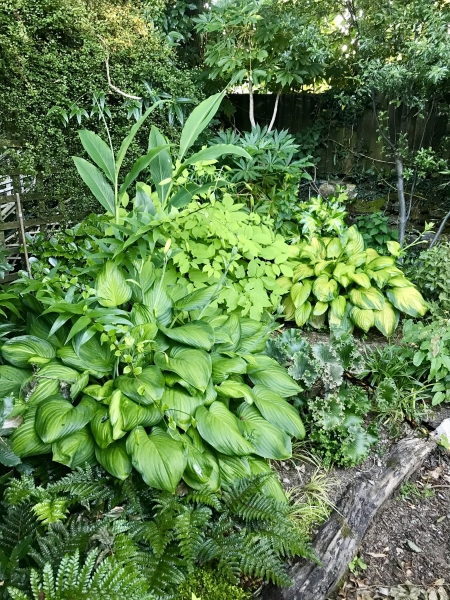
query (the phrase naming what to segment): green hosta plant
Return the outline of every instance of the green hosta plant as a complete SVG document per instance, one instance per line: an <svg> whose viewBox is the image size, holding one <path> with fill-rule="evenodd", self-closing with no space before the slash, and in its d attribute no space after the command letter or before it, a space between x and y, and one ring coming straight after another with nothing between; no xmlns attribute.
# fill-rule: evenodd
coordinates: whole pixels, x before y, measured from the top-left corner
<svg viewBox="0 0 450 600"><path fill-rule="evenodd" d="M1 349L3 378L9 377L0 394L16 399L12 415L23 421L10 437L13 452L20 457L52 453L54 460L72 468L97 462L117 478L126 479L134 467L150 487L173 492L182 478L192 488L209 487L215 491L224 482L268 469L263 459L282 459L291 456L291 435L302 439L305 430L297 412L286 400L300 391L299 387L276 361L262 354L271 325L234 315L224 315L208 307L220 291L220 286L205 287L190 294L184 284L166 282L166 269L170 251L167 244L164 265L155 267L150 256L138 261L133 255L119 266L112 261L106 262L94 281L81 285L77 281L23 280L15 286L22 300L22 314L29 313L23 334L6 340ZM280 495L281 490L275 486L273 493Z"/></svg>
<svg viewBox="0 0 450 600"><path fill-rule="evenodd" d="M366 332L374 326L385 336L391 336L397 325L400 313L415 317L423 316L427 310L427 305L418 290L395 264L395 257L381 256L373 249L365 249L363 237L353 225L337 237L322 237L312 236L309 241L298 244L299 256L297 261L291 261L294 271L294 278L282 277L278 282L290 292L284 300L285 314L286 320L295 320L299 327L307 323L319 328L327 322L331 328L350 330L355 326Z"/></svg>

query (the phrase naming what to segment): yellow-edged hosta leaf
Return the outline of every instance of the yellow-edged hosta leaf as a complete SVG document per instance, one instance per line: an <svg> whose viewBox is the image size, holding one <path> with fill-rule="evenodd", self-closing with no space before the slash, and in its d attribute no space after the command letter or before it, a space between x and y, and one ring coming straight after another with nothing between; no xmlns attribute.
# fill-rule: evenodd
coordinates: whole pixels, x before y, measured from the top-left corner
<svg viewBox="0 0 450 600"><path fill-rule="evenodd" d="M333 278L337 280L342 286L347 287L351 283L350 276L352 274L355 272L355 265L349 265L342 263L338 263L335 268L333 272Z"/></svg>
<svg viewBox="0 0 450 600"><path fill-rule="evenodd" d="M371 248L367 248L366 251L367 260L367 264L371 262L380 256L378 252L375 249Z"/></svg>
<svg viewBox="0 0 450 600"><path fill-rule="evenodd" d="M312 309L311 303L308 301L302 305L298 307L295 311L295 316L294 314L296 324L301 327L306 323L310 316Z"/></svg>
<svg viewBox="0 0 450 600"><path fill-rule="evenodd" d="M295 315L295 310L296 310L293 302L290 296L288 296L283 299L284 312L284 316L285 320L289 321L294 319Z"/></svg>
<svg viewBox="0 0 450 600"><path fill-rule="evenodd" d="M338 296L338 286L337 282L333 279L329 279L327 275L323 274L317 278L314 282L313 287L313 292L318 301L325 302L329 302Z"/></svg>
<svg viewBox="0 0 450 600"><path fill-rule="evenodd" d="M306 278L310 277L314 275L314 269L311 267L305 264L299 264L294 270L293 280L302 280Z"/></svg>
<svg viewBox="0 0 450 600"><path fill-rule="evenodd" d="M348 242L345 246L345 251L349 257L353 255L364 251L365 247L364 240L362 236L354 225L347 229Z"/></svg>
<svg viewBox="0 0 450 600"><path fill-rule="evenodd" d="M390 337L394 332L396 328L398 321L399 316L397 311L394 308L391 303L385 300L384 304L381 310L374 310L375 322L375 326L381 333L387 337Z"/></svg>
<svg viewBox="0 0 450 600"><path fill-rule="evenodd" d="M391 287L413 287L413 286L412 282L405 277L403 276L398 275L389 279L388 285Z"/></svg>
<svg viewBox="0 0 450 600"><path fill-rule="evenodd" d="M387 289L386 294L393 305L402 312L407 314L412 317L419 317L424 315L428 311L428 307L420 292L415 287L411 286L412 287L398 287L390 289Z"/></svg>
<svg viewBox="0 0 450 600"><path fill-rule="evenodd" d="M354 306L351 311L351 318L355 325L367 333L374 324L375 320L374 310L364 310Z"/></svg>
<svg viewBox="0 0 450 600"><path fill-rule="evenodd" d="M333 263L333 261L329 261L323 260L325 261L319 261L314 267L314 275L317 277L321 275L323 273L327 273L325 274L329 275L329 270L331 270ZM327 270L328 267L328 272Z"/></svg>
<svg viewBox="0 0 450 600"><path fill-rule="evenodd" d="M345 297L341 296L338 296L338 297L331 301L330 305L331 311L336 318L341 319L344 317L347 302Z"/></svg>
<svg viewBox="0 0 450 600"><path fill-rule="evenodd" d="M367 255L366 250L350 256L347 264L351 265L355 265L355 267L365 264L367 259Z"/></svg>
<svg viewBox="0 0 450 600"><path fill-rule="evenodd" d="M368 289L371 287L371 283L369 277L364 273L352 273L354 274L349 274L350 279L362 287Z"/></svg>
<svg viewBox="0 0 450 600"><path fill-rule="evenodd" d="M326 252L327 258L338 258L342 252L343 250L342 244L339 238L333 238L329 243L327 246Z"/></svg>
<svg viewBox="0 0 450 600"><path fill-rule="evenodd" d="M359 308L364 309L381 310L385 301L384 297L377 289L373 287L369 287L368 289L360 288L354 288L350 291L349 296L352 303Z"/></svg>
<svg viewBox="0 0 450 600"><path fill-rule="evenodd" d="M276 279L276 281L279 286L285 290L289 291L292 286L292 278L286 276L282 276Z"/></svg>
<svg viewBox="0 0 450 600"><path fill-rule="evenodd" d="M313 313L311 313L315 316L320 316L322 315L328 310L329 304L325 302L317 302L315 306L314 305Z"/></svg>
<svg viewBox="0 0 450 600"><path fill-rule="evenodd" d="M392 257L384 256L380 256L367 263L367 268L373 271L377 271L395 265L395 259Z"/></svg>
<svg viewBox="0 0 450 600"><path fill-rule="evenodd" d="M98 275L96 283L96 289L100 304L106 307L116 307L126 302L131 298L132 290L128 284L120 268L112 261L107 261Z"/></svg>
<svg viewBox="0 0 450 600"><path fill-rule="evenodd" d="M383 288L387 283L391 279L392 275L388 269L382 269L373 271L368 268L365 269L367 273L375 282L379 288Z"/></svg>
<svg viewBox="0 0 450 600"><path fill-rule="evenodd" d="M290 293L291 298L295 308L297 309L307 301L309 297L311 292L312 286L310 281L302 281L304 282L295 283L292 287Z"/></svg>

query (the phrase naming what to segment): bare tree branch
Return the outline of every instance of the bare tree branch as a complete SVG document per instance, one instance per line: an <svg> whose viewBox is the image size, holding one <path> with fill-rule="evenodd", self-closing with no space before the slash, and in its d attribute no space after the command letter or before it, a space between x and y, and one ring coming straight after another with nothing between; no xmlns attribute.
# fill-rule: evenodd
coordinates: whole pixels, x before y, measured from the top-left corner
<svg viewBox="0 0 450 600"><path fill-rule="evenodd" d="M129 94L125 92L124 92L117 87L112 84L110 76L109 63L109 54L107 53L105 60L108 85L112 90L126 98L137 100L142 100L142 97L137 96Z"/></svg>

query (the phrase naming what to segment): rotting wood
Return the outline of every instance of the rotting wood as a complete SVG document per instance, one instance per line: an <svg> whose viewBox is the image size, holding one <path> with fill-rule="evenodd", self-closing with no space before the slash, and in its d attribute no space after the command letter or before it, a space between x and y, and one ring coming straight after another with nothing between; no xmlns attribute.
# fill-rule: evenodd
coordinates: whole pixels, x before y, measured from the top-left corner
<svg viewBox="0 0 450 600"><path fill-rule="evenodd" d="M386 460L386 467L379 473L374 466L363 479L350 483L328 521L322 525L313 543L313 549L321 564L316 564L311 561L301 560L290 569L290 575L293 582L291 587L282 589L271 586L264 589L262 595L263 600L324 600L335 591L346 572L349 564L354 557L374 516L399 485L421 466L424 460L436 447L436 442L431 438L408 437L400 441L391 448Z"/></svg>

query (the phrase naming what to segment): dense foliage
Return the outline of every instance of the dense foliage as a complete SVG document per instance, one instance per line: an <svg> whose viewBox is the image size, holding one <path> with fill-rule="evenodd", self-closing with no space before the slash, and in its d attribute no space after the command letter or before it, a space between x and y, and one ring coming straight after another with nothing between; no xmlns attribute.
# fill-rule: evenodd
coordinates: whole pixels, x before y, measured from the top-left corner
<svg viewBox="0 0 450 600"><path fill-rule="evenodd" d="M166 92L172 96L196 98L197 94L190 72L184 68L164 36L154 30L151 23L145 16L144 3L103 0L94 3L83 0L9 0L0 7L0 74L2 82L2 93L0 101L0 137L7 150L2 150L3 174L16 172L38 175L35 187L51 198L53 203L46 208L51 211L58 199L60 209L66 216L77 217L92 210L92 200L86 194L74 170L70 156L81 152L75 133L80 121L93 113L90 127L97 127L99 109L105 97L110 110L102 111L114 123L113 144L118 143L129 127L127 115L133 113L133 101L115 93L108 85L105 60L108 55L112 83L129 94L139 96L149 95L143 81L151 85L154 93ZM166 111L162 109L154 114L154 122L165 128L166 133L176 134L175 128L167 125ZM62 109L70 120L67 127L56 108ZM146 143L138 139L133 151ZM154 4L153 15L163 8Z"/></svg>

